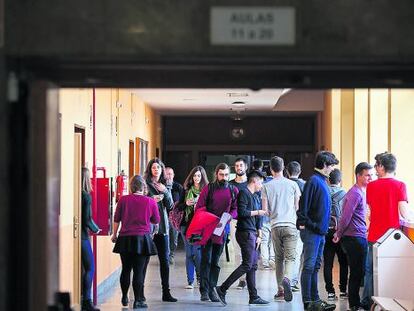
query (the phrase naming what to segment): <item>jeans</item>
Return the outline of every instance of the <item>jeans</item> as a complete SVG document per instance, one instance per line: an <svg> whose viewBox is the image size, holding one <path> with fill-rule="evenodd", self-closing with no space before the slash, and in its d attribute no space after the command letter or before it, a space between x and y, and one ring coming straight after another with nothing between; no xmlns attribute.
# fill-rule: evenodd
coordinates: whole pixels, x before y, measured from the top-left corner
<svg viewBox="0 0 414 311"><path fill-rule="evenodd" d="M359 293L361 283L364 276L364 271L366 259L367 251L367 242L366 238L345 236L341 238L341 243L345 251L348 260L350 271L349 284L348 289L349 299L349 308L358 307L361 305Z"/></svg>
<svg viewBox="0 0 414 311"><path fill-rule="evenodd" d="M169 238L170 236L169 243L169 257L174 257L174 254L178 244L178 238L180 234L180 232L176 230L175 229L171 224L171 222L170 221L169 228Z"/></svg>
<svg viewBox="0 0 414 311"><path fill-rule="evenodd" d="M186 265L187 280L188 284L192 284L194 281L194 271L196 271L197 279L199 278L200 274L201 249L201 246L193 245L189 243L185 237L185 235L187 227L183 226L181 228L181 234L183 238L186 255L185 265Z"/></svg>
<svg viewBox="0 0 414 311"><path fill-rule="evenodd" d="M207 294L212 293L217 283L220 271L219 260L224 248L224 244L218 244L212 243L211 238L206 245L202 246L201 251L201 263L200 270L201 268L200 278L200 294Z"/></svg>
<svg viewBox="0 0 414 311"><path fill-rule="evenodd" d="M373 302L371 298L374 294L373 285L373 245L374 243L369 242L368 245L367 260L366 258L365 271L364 283L363 298L361 304L365 307L369 307L371 306Z"/></svg>
<svg viewBox="0 0 414 311"><path fill-rule="evenodd" d="M264 223L262 227L262 239L260 249L262 264L265 268L270 266L270 262L275 262L275 256L271 235L271 227L270 223Z"/></svg>
<svg viewBox="0 0 414 311"><path fill-rule="evenodd" d="M300 281L300 275L301 265L303 261L303 243L301 239L299 238L298 238L296 246L296 255L295 262L294 266L292 279L291 281L291 285L293 286L297 285Z"/></svg>
<svg viewBox="0 0 414 311"><path fill-rule="evenodd" d="M133 286L134 296L136 301L144 301L144 284L146 272L150 256L145 256L133 253L122 253L120 254L122 265L122 270L120 278L120 281L122 293L123 296L127 296L130 284L131 269L133 271Z"/></svg>
<svg viewBox="0 0 414 311"><path fill-rule="evenodd" d="M295 262L296 254L296 246L298 238L298 229L286 226L281 226L279 227L274 227L271 232L275 255L276 255L276 277L279 290L283 290L282 281L285 276L291 281L294 271Z"/></svg>
<svg viewBox="0 0 414 311"><path fill-rule="evenodd" d="M328 293L335 293L335 291L332 280L332 273L334 261L335 254L337 255L340 269L340 273L339 286L340 292L347 292L348 274L348 265L347 258L341 246L342 242L336 243L332 242L333 237L333 233L328 233L325 239L326 240L324 249L323 253L324 261L324 271L325 288Z"/></svg>
<svg viewBox="0 0 414 311"><path fill-rule="evenodd" d="M83 300L86 301L91 300L91 292L93 277L95 272L94 259L90 241L89 239L81 239L81 261L83 270L82 279L82 290Z"/></svg>
<svg viewBox="0 0 414 311"><path fill-rule="evenodd" d="M255 276L257 268L258 253L256 249L256 239L257 237L255 232L243 231L236 231L236 239L239 245L241 250L242 262L223 283L221 286L221 290L225 291L238 279L242 276L246 274L246 278L250 301L251 300L258 298L256 287L256 281Z"/></svg>
<svg viewBox="0 0 414 311"><path fill-rule="evenodd" d="M318 272L320 268L322 259L324 245L325 243L325 236L314 233L309 230L305 229L300 231L300 235L304 245L303 249L304 259L302 273L301 277L302 297L303 302L306 303L320 300L318 292Z"/></svg>
<svg viewBox="0 0 414 311"><path fill-rule="evenodd" d="M154 243L155 244L157 249L160 266L160 272L162 288L163 292L169 290L169 237L168 235L160 234L155 234L153 239Z"/></svg>

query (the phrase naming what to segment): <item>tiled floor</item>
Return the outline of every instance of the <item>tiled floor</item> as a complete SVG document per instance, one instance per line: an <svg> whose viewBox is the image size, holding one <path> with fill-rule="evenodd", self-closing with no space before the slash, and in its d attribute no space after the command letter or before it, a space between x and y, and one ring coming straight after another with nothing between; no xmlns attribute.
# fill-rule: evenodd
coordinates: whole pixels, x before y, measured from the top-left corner
<svg viewBox="0 0 414 311"><path fill-rule="evenodd" d="M292 310L297 311L303 310L300 292L294 294L293 301L289 303L273 301L273 297L276 291L275 271L257 270L257 287L259 295L264 299L272 301L268 306L255 306L249 307L248 302L248 294L247 289L241 290L235 289L236 283L229 289L226 299L228 303L226 307L222 307L220 303L205 302L201 302L198 288L190 290L183 288L186 284L186 275L184 263L184 253L179 251L176 255L176 260L175 264L171 266L170 275L171 294L178 299L178 303L167 303L161 301L161 290L158 263L157 257L152 257L148 269L145 288L145 295L150 310L178 310L182 311L199 310L234 310L241 311L254 309L278 311ZM118 285L104 302L99 306L102 311L115 311L132 309L133 295L132 290L130 290L130 303L129 308L123 307L120 302L121 296L121 291ZM219 284L234 270L234 264L223 261L220 275ZM319 283L319 291L321 298L326 300L326 294L322 275L320 272ZM337 301L337 310L347 310L347 301ZM335 268L334 275L338 276L338 272ZM335 278L335 284L337 284L337 278Z"/></svg>

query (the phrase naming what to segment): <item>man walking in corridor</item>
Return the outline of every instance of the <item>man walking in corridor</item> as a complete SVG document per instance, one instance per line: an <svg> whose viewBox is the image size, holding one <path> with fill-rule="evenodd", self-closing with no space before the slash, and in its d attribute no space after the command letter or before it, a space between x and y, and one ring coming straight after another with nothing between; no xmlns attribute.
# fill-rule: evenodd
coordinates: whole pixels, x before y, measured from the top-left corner
<svg viewBox="0 0 414 311"><path fill-rule="evenodd" d="M215 180L211 183L203 187L196 205L196 213L198 208L206 208L207 211L219 217L225 212L229 213L233 219L237 217L237 199L238 189L228 184L229 174L229 166L225 163L219 163L215 169ZM209 238L206 244L202 246L200 284L200 301L207 301L218 302L220 301L214 290L219 277L220 269L219 260L222 254L224 247L224 230L221 236L213 235Z"/></svg>
<svg viewBox="0 0 414 311"><path fill-rule="evenodd" d="M296 254L296 245L298 237L298 231L296 228L296 213L300 196L300 190L297 183L288 179L283 176L284 162L282 158L275 156L270 161L270 167L273 179L263 186L262 195L262 206L263 210L268 211L270 216L271 230L272 239L276 260L276 275L278 290L273 299L278 300L283 299L288 302L292 300L292 296L291 281L294 273L294 269Z"/></svg>
<svg viewBox="0 0 414 311"><path fill-rule="evenodd" d="M302 300L304 304L304 309L312 311L317 310L335 310L336 304L330 304L320 299L318 292L318 272L320 268L325 241L325 236L328 232L331 204L331 198L327 182L330 173L339 162L333 153L326 151L321 151L316 154L314 173L306 183L301 198L299 206L297 224L303 244L304 260L301 278L302 296Z"/></svg>

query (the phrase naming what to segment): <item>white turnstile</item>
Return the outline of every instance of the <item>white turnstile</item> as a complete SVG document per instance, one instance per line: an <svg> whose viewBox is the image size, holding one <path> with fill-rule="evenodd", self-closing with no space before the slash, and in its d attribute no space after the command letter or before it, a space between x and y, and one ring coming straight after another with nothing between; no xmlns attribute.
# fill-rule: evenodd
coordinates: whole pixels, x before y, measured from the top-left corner
<svg viewBox="0 0 414 311"><path fill-rule="evenodd" d="M414 244L401 230L395 229L389 229L373 246L373 260L374 296L404 299L412 300L414 296Z"/></svg>

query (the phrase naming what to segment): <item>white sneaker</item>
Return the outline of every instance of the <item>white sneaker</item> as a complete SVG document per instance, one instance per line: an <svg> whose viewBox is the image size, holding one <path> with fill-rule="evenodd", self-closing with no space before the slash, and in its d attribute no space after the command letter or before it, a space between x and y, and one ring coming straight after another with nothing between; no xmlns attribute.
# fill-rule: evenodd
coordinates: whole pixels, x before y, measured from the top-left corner
<svg viewBox="0 0 414 311"><path fill-rule="evenodd" d="M189 283L189 284L185 286L185 289L193 289L194 287L193 283Z"/></svg>

